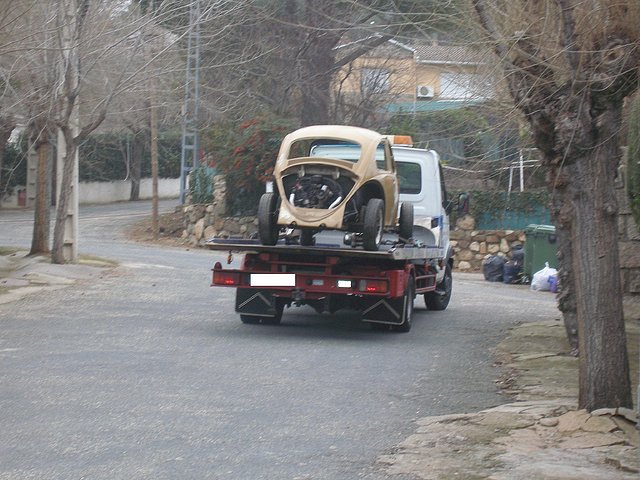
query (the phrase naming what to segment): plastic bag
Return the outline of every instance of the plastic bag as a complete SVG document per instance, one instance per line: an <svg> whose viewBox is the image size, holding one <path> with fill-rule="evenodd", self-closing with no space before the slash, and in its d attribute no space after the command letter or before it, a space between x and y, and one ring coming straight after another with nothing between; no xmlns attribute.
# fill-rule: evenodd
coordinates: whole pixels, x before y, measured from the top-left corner
<svg viewBox="0 0 640 480"><path fill-rule="evenodd" d="M509 260L504 263L503 270L503 282L506 284L511 284L520 282L521 265L513 260Z"/></svg>
<svg viewBox="0 0 640 480"><path fill-rule="evenodd" d="M485 280L492 282L503 282L503 268L505 261L503 257L490 255L485 258L483 262L483 271Z"/></svg>
<svg viewBox="0 0 640 480"><path fill-rule="evenodd" d="M545 267L539 271L534 274L531 284L531 290L546 291L550 291L550 286L549 277L557 275L557 270L554 268L550 268L548 262L545 262Z"/></svg>

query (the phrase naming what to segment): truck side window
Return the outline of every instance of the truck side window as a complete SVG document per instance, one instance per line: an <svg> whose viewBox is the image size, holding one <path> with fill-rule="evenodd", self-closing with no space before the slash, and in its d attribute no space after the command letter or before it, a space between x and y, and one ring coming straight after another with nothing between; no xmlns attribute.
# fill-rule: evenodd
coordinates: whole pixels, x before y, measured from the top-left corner
<svg viewBox="0 0 640 480"><path fill-rule="evenodd" d="M415 163L398 162L396 165L399 184L399 193L404 194L419 194L421 191L421 177L422 179L421 167L419 164Z"/></svg>

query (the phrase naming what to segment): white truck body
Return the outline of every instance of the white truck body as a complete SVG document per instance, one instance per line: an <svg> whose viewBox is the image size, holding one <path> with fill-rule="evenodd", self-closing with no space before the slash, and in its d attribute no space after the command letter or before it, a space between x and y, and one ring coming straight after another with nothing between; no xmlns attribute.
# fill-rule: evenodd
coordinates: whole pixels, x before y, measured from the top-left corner
<svg viewBox="0 0 640 480"><path fill-rule="evenodd" d="M450 228L448 210L449 201L447 195L438 153L433 150L420 149L411 147L393 146L392 149L395 160L400 189L400 201L413 204L414 212L414 238L428 246L434 246L442 249L446 252L450 252L449 232Z"/></svg>

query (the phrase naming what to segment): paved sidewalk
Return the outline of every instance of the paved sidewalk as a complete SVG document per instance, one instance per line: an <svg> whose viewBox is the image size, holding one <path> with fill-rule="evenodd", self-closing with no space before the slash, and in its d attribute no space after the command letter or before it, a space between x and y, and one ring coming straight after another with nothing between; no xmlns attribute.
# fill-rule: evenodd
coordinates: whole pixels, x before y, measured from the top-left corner
<svg viewBox="0 0 640 480"><path fill-rule="evenodd" d="M396 452L379 458L379 463L391 474L413 475L421 479L470 479L523 480L548 479L638 480L640 471L639 433L636 429L636 413L631 410L603 410L590 413L577 410L578 359L565 354L569 349L562 322L555 320L524 324L515 327L496 350L500 365L508 372L497 382L515 402L482 411L418 419L416 431L397 447ZM638 340L640 336L640 323L636 315L633 320L627 322L634 393L638 377Z"/></svg>
<svg viewBox="0 0 640 480"><path fill-rule="evenodd" d="M13 302L31 294L46 290L56 290L80 281L87 281L98 278L106 272L109 267L115 267L114 263L99 259L82 257L78 264L54 265L48 256L28 256L26 251L11 249L0 249L0 304Z"/></svg>

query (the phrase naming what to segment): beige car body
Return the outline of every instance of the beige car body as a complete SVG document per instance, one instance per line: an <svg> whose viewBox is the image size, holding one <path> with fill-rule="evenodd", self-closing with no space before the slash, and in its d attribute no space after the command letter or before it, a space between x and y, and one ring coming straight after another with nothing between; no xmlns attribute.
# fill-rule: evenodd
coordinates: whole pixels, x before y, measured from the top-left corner
<svg viewBox="0 0 640 480"><path fill-rule="evenodd" d="M293 132L285 137L281 145L274 171L274 175L278 193L281 199L277 221L278 226L344 230L348 228L343 221L347 204L357 194L364 198L365 203L371 197L381 198L384 202L384 228L395 228L397 223L399 198L399 190L391 146L387 137L367 129L349 126L324 125L305 127ZM329 208L304 208L293 204L282 179L295 173L298 177L308 174L329 174L337 178L341 175L346 175L354 182L353 186L339 203ZM328 158L312 156L291 157L291 150L296 142L312 141L316 139L342 141L360 144L360 156L356 162L339 158ZM376 161L376 153L380 145L384 153L384 169L380 168Z"/></svg>

